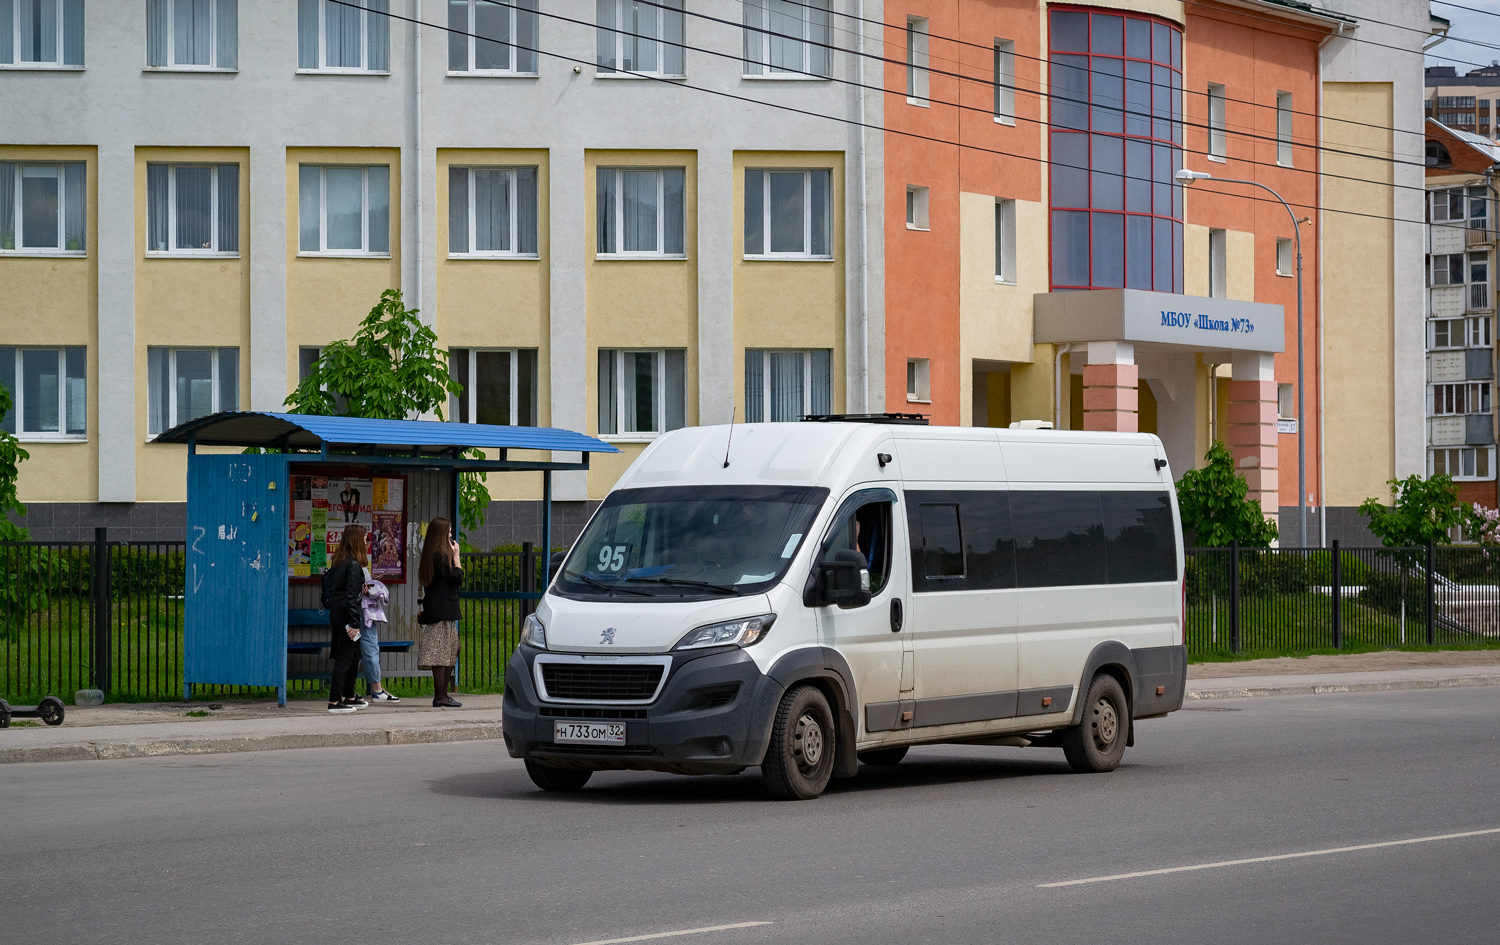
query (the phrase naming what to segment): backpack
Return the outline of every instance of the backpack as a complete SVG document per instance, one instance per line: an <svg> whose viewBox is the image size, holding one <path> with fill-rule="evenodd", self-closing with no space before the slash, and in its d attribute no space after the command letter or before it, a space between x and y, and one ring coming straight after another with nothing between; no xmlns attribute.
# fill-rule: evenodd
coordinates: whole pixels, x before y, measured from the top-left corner
<svg viewBox="0 0 1500 945"><path fill-rule="evenodd" d="M333 608L334 601L331 595L333 587L331 583L331 579L336 573L334 569L330 568L322 574L321 585L320 603L323 610L330 612Z"/></svg>

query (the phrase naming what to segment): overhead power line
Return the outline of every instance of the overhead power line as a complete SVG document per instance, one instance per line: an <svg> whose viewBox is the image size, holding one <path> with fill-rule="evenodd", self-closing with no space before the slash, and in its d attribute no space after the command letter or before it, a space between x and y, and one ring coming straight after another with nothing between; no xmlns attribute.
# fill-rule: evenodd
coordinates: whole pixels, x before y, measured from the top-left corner
<svg viewBox="0 0 1500 945"><path fill-rule="evenodd" d="M1307 142L1305 138L1293 142L1298 148L1366 160L1425 168L1425 161L1405 161L1385 155L1346 150ZM1152 114L1101 103L1094 103L1049 92L1034 92L1040 97L1057 100L1086 108L1103 108L1122 115L1152 121ZM885 95L906 98L905 93L888 87L868 84L840 77L817 75L813 77L834 83L879 92ZM1238 157L1234 160L1248 164L1307 174L1320 175L1316 168L1283 165L1279 163ZM993 110L924 95L924 101L960 110L993 116ZM743 61L743 55L683 43L674 45L680 48L735 61ZM704 18L723 25L771 36L783 35L763 28L746 26L736 22L699 14ZM600 28L593 22L556 13L542 12L537 15L591 29ZM922 66L924 72L977 83L993 89L997 85L993 81L971 78ZM839 50L856 56L866 55L888 65L906 66L904 62L857 52L826 44L813 43L821 48ZM1043 119L1017 116L1017 120L1050 128L1060 127L1068 132L1089 133L1088 130L1056 125ZM1251 132L1234 131L1234 135L1271 144L1280 144L1278 137ZM1217 130L1206 124L1176 121L1182 127L1208 131ZM1323 172L1323 177L1364 182L1366 178ZM514 9L522 9L509 0L482 0L492 5ZM654 0L635 0L640 4L676 11L676 7L667 6ZM1391 183L1393 188L1425 192L1424 186ZM1183 147L1183 152L1207 157L1211 153ZM608 27L615 34L634 35L623 29ZM803 72L798 74L813 76L815 74ZM1114 176L1112 172L1099 172Z"/></svg>
<svg viewBox="0 0 1500 945"><path fill-rule="evenodd" d="M930 142L1049 166L1056 163L1048 159L965 143L911 131L887 128L880 125L783 104L770 102L723 90L695 86L677 79L634 72L628 74L672 88L685 89L747 104L881 132L885 134ZM390 19L493 42L492 38L447 26L389 12L372 10L352 0L327 0L329 2L364 10ZM1386 222L1426 225L1426 220L1409 220L1391 216L1327 207L1289 200L1287 204L1315 212L1331 213ZM513 42L512 47L573 64L595 66L595 61ZM1244 200L1282 206L1281 202L1268 197L1240 196ZM1109 174L1127 180L1135 180L1148 183L1162 183L1149 178L1126 174Z"/></svg>

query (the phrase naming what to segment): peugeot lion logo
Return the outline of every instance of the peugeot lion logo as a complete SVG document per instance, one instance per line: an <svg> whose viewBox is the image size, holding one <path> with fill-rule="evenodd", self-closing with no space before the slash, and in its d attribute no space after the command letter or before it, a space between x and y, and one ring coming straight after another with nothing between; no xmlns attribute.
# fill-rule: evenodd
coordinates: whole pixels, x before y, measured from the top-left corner
<svg viewBox="0 0 1500 945"><path fill-rule="evenodd" d="M612 627L604 629L601 633L600 644L613 644L616 631L616 629Z"/></svg>

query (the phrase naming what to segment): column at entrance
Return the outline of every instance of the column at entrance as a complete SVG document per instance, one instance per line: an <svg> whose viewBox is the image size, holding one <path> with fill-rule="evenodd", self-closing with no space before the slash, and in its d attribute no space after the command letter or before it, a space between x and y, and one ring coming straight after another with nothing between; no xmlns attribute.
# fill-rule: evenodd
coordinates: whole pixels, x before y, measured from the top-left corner
<svg viewBox="0 0 1500 945"><path fill-rule="evenodd" d="M1253 352L1236 352L1233 356L1231 381L1228 385L1228 445L1235 461L1236 471L1245 478L1249 487L1247 498L1259 501L1267 518L1275 522L1280 511L1277 434L1277 386L1274 376L1274 358L1272 354Z"/></svg>
<svg viewBox="0 0 1500 945"><path fill-rule="evenodd" d="M1088 362L1083 371L1084 430L1094 431L1139 432L1138 399L1139 368L1134 362L1134 346L1128 342L1088 342L1087 347Z"/></svg>

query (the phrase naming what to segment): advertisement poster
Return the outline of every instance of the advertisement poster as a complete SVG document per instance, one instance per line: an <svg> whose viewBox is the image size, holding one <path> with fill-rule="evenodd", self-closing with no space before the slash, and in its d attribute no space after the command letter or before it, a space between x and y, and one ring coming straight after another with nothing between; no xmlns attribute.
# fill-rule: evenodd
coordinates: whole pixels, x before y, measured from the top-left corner
<svg viewBox="0 0 1500 945"><path fill-rule="evenodd" d="M292 578L312 579L325 572L349 525L365 526L372 576L382 581L399 583L405 580L404 477L372 476L368 470L338 470L325 475L301 474L294 469L292 476L292 515L288 538L288 575Z"/></svg>

